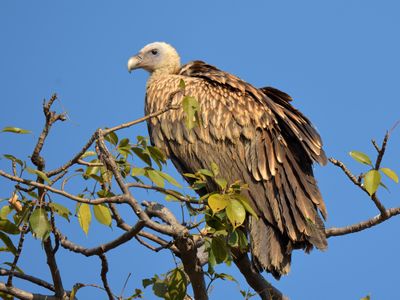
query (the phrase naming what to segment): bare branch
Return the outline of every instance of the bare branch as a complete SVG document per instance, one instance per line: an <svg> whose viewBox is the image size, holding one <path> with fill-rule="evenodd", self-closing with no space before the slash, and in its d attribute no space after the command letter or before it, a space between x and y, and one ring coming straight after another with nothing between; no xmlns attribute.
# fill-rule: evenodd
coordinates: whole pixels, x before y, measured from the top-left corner
<svg viewBox="0 0 400 300"><path fill-rule="evenodd" d="M78 161L81 157L91 146L95 141L97 136L95 132L89 139L88 141L80 151L69 161L62 166L46 173L46 175L50 177L58 174L66 170L73 165L78 162Z"/></svg>
<svg viewBox="0 0 400 300"><path fill-rule="evenodd" d="M66 300L66 298L61 298L56 296L37 294L31 293L17 288L15 287L7 287L4 283L0 282L0 292L2 292L13 296L16 297L21 300L57 300L64 299Z"/></svg>
<svg viewBox="0 0 400 300"><path fill-rule="evenodd" d="M78 164L87 166L92 167L98 166L100 167L104 165L101 163L93 163L87 162L81 159L78 159L77 162Z"/></svg>
<svg viewBox="0 0 400 300"><path fill-rule="evenodd" d="M167 189L156 186L149 185L138 183L128 183L127 186L129 187L145 189L150 190L154 190L160 192L164 194L170 195L174 197L183 202L194 204L202 204L197 200L190 199L189 197L187 197L183 196L175 191L170 189Z"/></svg>
<svg viewBox="0 0 400 300"><path fill-rule="evenodd" d="M400 208L392 208L387 210L385 215L380 214L372 218L349 226L337 228L334 227L326 229L326 235L327 237L338 236L344 235L361 231L369 228L379 224L387 220L392 217L400 214Z"/></svg>
<svg viewBox="0 0 400 300"><path fill-rule="evenodd" d="M173 241L167 241L162 238L158 236L142 230L137 235L148 239L158 244L160 246L156 248L152 246L148 248L152 250L156 252L157 252L163 249L170 249L173 253L179 257L180 257L180 255L179 251L174 244ZM141 239L139 240L138 236L137 239L140 243L145 241ZM147 242L145 246L149 245ZM154 249L150 248L153 247Z"/></svg>
<svg viewBox="0 0 400 300"><path fill-rule="evenodd" d="M369 193L361 183L350 171L344 164L344 163L340 161L333 158L329 158L329 161L336 166L337 166L342 169L342 170L352 182L367 194L372 200L377 208L378 208L382 215L386 215L386 210L378 198L375 193L371 196Z"/></svg>
<svg viewBox="0 0 400 300"><path fill-rule="evenodd" d="M0 276L8 276L12 274L13 276L30 282L34 284L38 285L47 289L51 291L55 291L55 289L53 285L43 280L30 275L29 275L15 271L11 272L11 270L7 270L2 268L0 268Z"/></svg>
<svg viewBox="0 0 400 300"><path fill-rule="evenodd" d="M164 113L170 110L173 110L181 108L181 106L179 105L172 105L174 106L169 106L161 110L145 116L136 120L126 123L120 125L104 130L104 135L106 135L112 132L117 131L122 129L127 128L140 123L146 121L151 118L155 117Z"/></svg>
<svg viewBox="0 0 400 300"><path fill-rule="evenodd" d="M109 242L93 248L86 248L76 244L70 241L63 235L62 235L60 231L56 230L55 234L63 247L71 251L82 254L86 256L100 255L121 245L132 239L144 226L144 221L140 221L128 231L123 234L117 238Z"/></svg>
<svg viewBox="0 0 400 300"><path fill-rule="evenodd" d="M39 182L21 178L16 176L11 175L0 170L0 176L2 176L16 182L22 183L26 185L35 187L50 191L68 198L75 201L83 203L91 204L114 203L127 203L126 196L122 195L119 195L111 197L105 197L93 199L89 199L76 196L62 190L57 189L53 187Z"/></svg>
<svg viewBox="0 0 400 300"><path fill-rule="evenodd" d="M376 161L375 166L375 170L379 170L383 157L385 153L388 140L390 135L388 131L387 133L386 133L379 151L378 152L377 160Z"/></svg>
<svg viewBox="0 0 400 300"><path fill-rule="evenodd" d="M45 252L47 257L47 263L49 267L53 281L55 289L55 296L61 298L65 296L65 292L63 287L62 280L58 266L55 257L52 246L50 237L48 237L43 243Z"/></svg>
<svg viewBox="0 0 400 300"><path fill-rule="evenodd" d="M17 249L9 274L6 285L9 287L13 285L13 284L12 280L14 275L17 264L21 254L25 238L25 234L27 227L27 225L24 225L21 231L18 245Z"/></svg>
<svg viewBox="0 0 400 300"><path fill-rule="evenodd" d="M41 169L44 169L45 165L44 159L39 155L43 147L45 140L47 137L52 125L58 120L63 121L67 120L64 114L57 114L50 110L52 105L57 98L57 94L53 94L48 102L44 101L43 106L43 110L46 120L45 125L43 128L42 132L39 137L30 160L37 166Z"/></svg>
<svg viewBox="0 0 400 300"><path fill-rule="evenodd" d="M113 300L114 298L114 296L111 290L108 282L107 275L109 269L107 259L104 253L98 255L101 260L101 276L104 288L109 298L109 300Z"/></svg>

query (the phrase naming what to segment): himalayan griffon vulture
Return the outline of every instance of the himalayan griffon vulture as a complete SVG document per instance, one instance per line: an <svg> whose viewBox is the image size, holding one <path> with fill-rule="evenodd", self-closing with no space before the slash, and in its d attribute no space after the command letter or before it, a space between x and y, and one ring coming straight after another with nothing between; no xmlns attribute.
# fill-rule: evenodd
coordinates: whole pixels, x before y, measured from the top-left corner
<svg viewBox="0 0 400 300"><path fill-rule="evenodd" d="M247 196L259 218L249 217L246 226L250 239L250 248L255 266L260 270L266 270L278 278L289 271L292 249L303 249L308 251L314 246L320 249L326 249L327 245L323 222L320 216L326 218L326 208L313 175L312 163L316 162L324 165L327 161L319 134L306 117L291 105L291 97L282 91L269 87L257 88L233 75L218 69L201 61L193 61L181 67L179 55L171 45L163 42L155 42L146 46L128 61L128 71L143 68L150 73L146 88L145 113L150 114L166 108L169 104L178 105L182 102L183 93L176 93L182 79L185 83L185 94L194 97L198 102L200 107L199 111L200 125L190 130L185 126L185 114L183 109L171 110L147 121L152 144L163 150L172 161L180 173L194 173L201 169L211 169L211 164L216 163L220 170L220 175L231 183L238 180L248 184L248 190L243 192ZM207 192L218 191L216 183L210 178L206 184Z"/></svg>

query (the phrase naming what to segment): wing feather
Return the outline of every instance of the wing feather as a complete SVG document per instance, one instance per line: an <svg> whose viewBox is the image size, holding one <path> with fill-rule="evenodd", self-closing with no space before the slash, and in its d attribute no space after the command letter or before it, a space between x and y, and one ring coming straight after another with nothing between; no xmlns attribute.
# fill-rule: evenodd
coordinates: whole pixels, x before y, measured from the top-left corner
<svg viewBox="0 0 400 300"><path fill-rule="evenodd" d="M312 162L327 163L320 137L308 119L288 103L293 99L285 93L273 88L258 89L235 76L199 61L195 61L183 67L178 75L172 75L155 82L147 88L146 111L153 112L164 108L169 94L177 90L181 78L185 81L185 94L196 98L200 105L201 125L189 131L184 124L185 115L182 109L160 115L149 123L152 141L159 147L166 149L180 172L195 172L201 168L210 168L213 161L219 165L221 175L231 183L237 180L241 180L249 185L249 190L245 192L264 225L250 226L256 228L267 228L273 226L274 240L279 232L281 236L280 245L269 249L281 249L283 244L287 247L285 256L290 255L291 247L308 247L312 244L322 249L326 247L322 221L319 217L318 210L326 217L326 209L312 172ZM272 266L262 266L266 269L286 271L290 257L286 257ZM207 190L212 191L217 187L211 179L207 184ZM177 94L175 103L182 101L184 94ZM270 253L265 261L271 261Z"/></svg>

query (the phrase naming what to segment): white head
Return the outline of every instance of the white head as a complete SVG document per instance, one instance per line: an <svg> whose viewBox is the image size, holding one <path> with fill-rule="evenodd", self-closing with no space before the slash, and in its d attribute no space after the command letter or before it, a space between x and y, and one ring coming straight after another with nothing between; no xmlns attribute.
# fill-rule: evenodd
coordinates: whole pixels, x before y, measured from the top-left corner
<svg viewBox="0 0 400 300"><path fill-rule="evenodd" d="M174 48L170 45L166 43L162 42L155 42L145 46L145 47L141 49L139 53L131 57L128 62L128 71L130 72L136 69L141 68L151 73L155 72L159 73L168 74L175 74L179 71L180 67L180 58L178 54Z"/></svg>

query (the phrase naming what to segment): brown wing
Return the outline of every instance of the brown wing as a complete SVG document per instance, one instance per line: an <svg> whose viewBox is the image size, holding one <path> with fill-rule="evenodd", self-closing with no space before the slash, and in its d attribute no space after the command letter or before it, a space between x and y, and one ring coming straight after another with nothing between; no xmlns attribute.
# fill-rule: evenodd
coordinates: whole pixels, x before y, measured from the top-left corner
<svg viewBox="0 0 400 300"><path fill-rule="evenodd" d="M230 181L241 180L249 185L248 196L259 216L259 220L250 220L249 227L253 257L258 266L271 272L276 276L288 272L289 268L291 248L316 246L322 250L327 246L322 223L318 215L318 208L325 217L326 210L312 173L312 162L317 161L322 163L326 161L319 136L308 120L285 100L284 93L269 89L258 89L234 76L202 62L196 61L183 67L179 75L173 75L160 79L148 87L146 107L148 112L155 111L165 106L170 93L176 91L180 80L184 79L186 84L185 93L196 98L200 105L202 124L189 132L184 124L184 114L182 110L171 111L150 121L151 137L156 146L164 148L180 172L195 172L201 168L210 168L212 162L218 163L221 171L221 175ZM209 182L206 187L211 191L215 189L215 183ZM174 100L177 104L183 97L179 95Z"/></svg>

